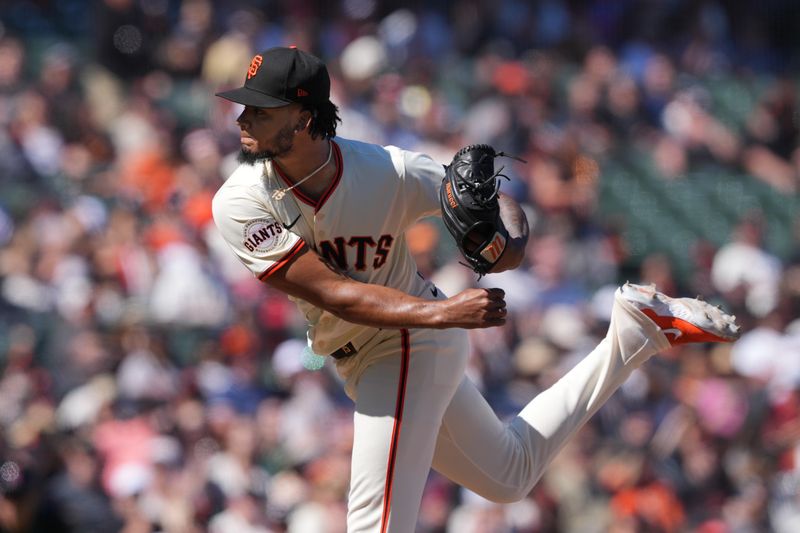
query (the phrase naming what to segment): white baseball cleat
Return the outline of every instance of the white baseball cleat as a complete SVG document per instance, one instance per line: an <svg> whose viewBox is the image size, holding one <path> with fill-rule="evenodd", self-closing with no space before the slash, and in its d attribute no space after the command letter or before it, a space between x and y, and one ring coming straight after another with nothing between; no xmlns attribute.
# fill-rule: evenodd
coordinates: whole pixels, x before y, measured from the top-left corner
<svg viewBox="0 0 800 533"><path fill-rule="evenodd" d="M627 283L617 291L627 301L632 304L655 323L665 335L671 345L708 342L732 342L740 336L740 327L735 322L735 316L729 315L719 308L699 299L669 297L657 291L655 285L646 286Z"/></svg>

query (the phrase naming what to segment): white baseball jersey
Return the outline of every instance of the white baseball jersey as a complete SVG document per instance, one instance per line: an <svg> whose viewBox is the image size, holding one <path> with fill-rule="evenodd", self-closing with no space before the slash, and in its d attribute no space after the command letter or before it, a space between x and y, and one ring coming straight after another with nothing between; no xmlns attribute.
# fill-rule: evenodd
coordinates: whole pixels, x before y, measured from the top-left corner
<svg viewBox="0 0 800 533"><path fill-rule="evenodd" d="M411 295L430 298L436 295L436 289L417 274L415 263L407 248L403 232L419 218L440 213L438 192L445 168L427 156L390 146L384 147L336 137L332 143L338 171L329 188L316 203L296 188L279 200L272 199L272 192L291 185L271 161L256 165L240 165L217 193L213 202L214 219L224 237L239 258L259 279L263 280L283 266L302 249L303 243L337 267L349 277L362 282L392 287ZM330 354L350 342L358 347L376 334L378 329L348 323L304 301L293 298L309 322L309 338L313 350L319 354Z"/></svg>

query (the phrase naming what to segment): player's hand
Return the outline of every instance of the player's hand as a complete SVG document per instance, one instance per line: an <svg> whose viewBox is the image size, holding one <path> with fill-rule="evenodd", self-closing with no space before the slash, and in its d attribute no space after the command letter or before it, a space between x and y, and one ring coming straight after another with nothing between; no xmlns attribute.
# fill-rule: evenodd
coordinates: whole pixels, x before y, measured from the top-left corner
<svg viewBox="0 0 800 533"><path fill-rule="evenodd" d="M502 325L506 322L507 313L504 290L497 288L486 289L471 288L463 291L450 298L437 302L442 308L439 323L441 328L461 328L470 329L492 327Z"/></svg>

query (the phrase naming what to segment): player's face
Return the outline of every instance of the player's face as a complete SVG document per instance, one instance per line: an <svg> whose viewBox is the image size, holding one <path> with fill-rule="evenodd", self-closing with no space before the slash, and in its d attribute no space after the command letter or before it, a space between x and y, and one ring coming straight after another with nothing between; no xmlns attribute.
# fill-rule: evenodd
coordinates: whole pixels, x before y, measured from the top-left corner
<svg viewBox="0 0 800 533"><path fill-rule="evenodd" d="M241 132L241 151L239 155L239 162L254 163L268 159L279 158L290 153L293 147L294 131L294 126L297 120L294 106L287 106L276 108L259 108L246 106L243 111L237 119Z"/></svg>

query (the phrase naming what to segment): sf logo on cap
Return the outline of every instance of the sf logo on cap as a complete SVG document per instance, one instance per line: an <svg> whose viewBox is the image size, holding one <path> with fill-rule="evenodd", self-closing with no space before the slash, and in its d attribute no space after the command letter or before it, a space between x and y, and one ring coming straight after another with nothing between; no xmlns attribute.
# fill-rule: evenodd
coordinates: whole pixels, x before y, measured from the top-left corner
<svg viewBox="0 0 800 533"><path fill-rule="evenodd" d="M250 79L255 76L257 72L263 61L262 55L256 55L252 60L249 67L248 72L247 79Z"/></svg>

